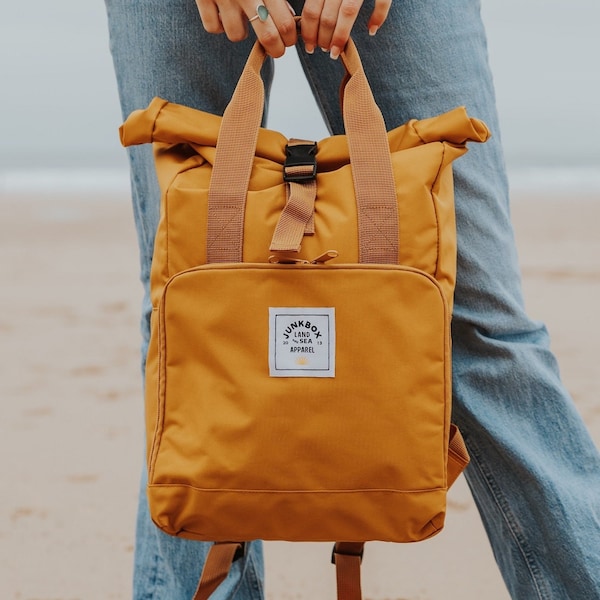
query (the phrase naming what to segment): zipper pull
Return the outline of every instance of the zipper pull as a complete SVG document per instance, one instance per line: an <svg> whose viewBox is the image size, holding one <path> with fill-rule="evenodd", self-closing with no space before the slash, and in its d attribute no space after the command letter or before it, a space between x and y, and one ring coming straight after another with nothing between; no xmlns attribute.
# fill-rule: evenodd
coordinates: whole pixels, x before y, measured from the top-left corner
<svg viewBox="0 0 600 600"><path fill-rule="evenodd" d="M328 250L311 261L304 259L293 258L293 257L282 255L270 255L268 261L271 264L323 264L330 260L337 258L339 253L334 250Z"/></svg>
<svg viewBox="0 0 600 600"><path fill-rule="evenodd" d="M314 264L323 264L330 260L338 257L338 252L334 250L328 250L320 255L309 263Z"/></svg>

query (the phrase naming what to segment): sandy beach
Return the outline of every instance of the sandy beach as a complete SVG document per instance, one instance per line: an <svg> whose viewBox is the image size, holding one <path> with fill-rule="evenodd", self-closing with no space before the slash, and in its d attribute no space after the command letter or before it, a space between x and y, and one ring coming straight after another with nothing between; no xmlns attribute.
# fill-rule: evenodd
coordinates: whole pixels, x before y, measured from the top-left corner
<svg viewBox="0 0 600 600"><path fill-rule="evenodd" d="M2 491L0 495L0 598L8 600L119 600L129 598L133 550L133 532L139 473L142 465L142 405L139 360L138 308L141 296L135 235L128 196L41 196L0 196L0 392L3 410L0 429ZM591 194L536 196L516 195L513 211L523 271L526 299L530 314L548 323L563 377L595 439L600 445L600 315L600 238L596 229L600 218L600 198ZM508 599L473 502L462 478L451 492L446 530L434 540L411 546L369 544L364 562L364 596L369 600ZM267 597L271 600L334 599L334 569L329 563L330 544L268 544L267 549Z"/></svg>

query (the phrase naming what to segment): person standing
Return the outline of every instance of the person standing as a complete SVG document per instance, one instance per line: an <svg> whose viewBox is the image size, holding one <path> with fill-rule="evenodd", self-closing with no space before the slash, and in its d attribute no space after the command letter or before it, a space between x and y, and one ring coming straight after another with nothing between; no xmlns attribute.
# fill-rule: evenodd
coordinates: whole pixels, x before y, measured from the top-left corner
<svg viewBox="0 0 600 600"><path fill-rule="evenodd" d="M491 73L488 65L485 33L478 0L308 0L266 0L257 7L255 0L106 0L111 46L123 115L147 106L154 95L218 115L224 111L256 36L272 57L280 57L288 47L298 44L301 63L331 134L344 133L337 92L343 71L337 59L351 31L377 102L389 130L413 118L428 118L464 104L471 115L484 120L494 135L490 141L474 148L454 165L458 247L458 270L452 326L453 346L453 420L462 430L472 461L465 474L511 598L522 600L600 600L600 456L560 379L545 325L529 319L524 308L514 236L509 213L509 196ZM192 597L210 544L170 537L158 530L150 520L142 480L137 526L134 584L134 599L186 600ZM140 250L141 276L145 291L142 319L142 358L147 350L150 314L149 275L160 196L150 147L129 147L133 204ZM236 561L228 579L214 595L216 599L257 600L263 597L262 545L256 540L242 560ZM263 70L267 91L274 71L270 61ZM290 6L302 19L299 38Z"/></svg>

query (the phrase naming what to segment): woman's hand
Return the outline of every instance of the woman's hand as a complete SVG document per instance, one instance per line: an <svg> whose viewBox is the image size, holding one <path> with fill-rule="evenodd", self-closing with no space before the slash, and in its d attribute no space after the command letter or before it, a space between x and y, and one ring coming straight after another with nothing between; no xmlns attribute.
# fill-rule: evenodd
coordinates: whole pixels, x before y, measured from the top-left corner
<svg viewBox="0 0 600 600"><path fill-rule="evenodd" d="M347 42L362 4L364 0L306 0L301 17L301 33L306 51L311 54L317 46L330 52L331 59L337 59ZM375 0L375 6L368 23L369 34L374 35L387 17L392 0Z"/></svg>
<svg viewBox="0 0 600 600"><path fill-rule="evenodd" d="M247 37L249 22L254 28L258 39L269 54L274 57L280 57L285 51L286 47L294 45L297 40L297 30L293 11L285 0L196 0L204 28L210 33L225 33L230 41L241 41ZM269 12L260 14L257 9L261 5L265 6Z"/></svg>
<svg viewBox="0 0 600 600"><path fill-rule="evenodd" d="M203 25L208 32L217 34L224 32L230 41L239 41L247 38L249 22L254 28L258 39L271 56L276 57L282 56L286 48L295 44L297 40L297 31L293 10L285 0L196 0ZM337 59L347 41L362 4L363 0L306 0L301 16L301 33L307 53L312 53L317 46L329 52L332 59ZM392 0L375 0L375 6L368 24L369 31L373 36L386 19ZM262 5L268 10L258 9Z"/></svg>

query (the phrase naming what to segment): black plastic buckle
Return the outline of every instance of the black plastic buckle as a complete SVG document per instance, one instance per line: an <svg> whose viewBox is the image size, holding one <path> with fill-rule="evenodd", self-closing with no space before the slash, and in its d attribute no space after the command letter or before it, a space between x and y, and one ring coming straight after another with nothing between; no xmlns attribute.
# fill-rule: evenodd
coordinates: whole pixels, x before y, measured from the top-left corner
<svg viewBox="0 0 600 600"><path fill-rule="evenodd" d="M283 177L285 182L302 182L312 180L316 178L317 170L317 163L316 159L317 143L312 143L291 145L286 145L286 158L283 167ZM288 173L288 167L307 166L313 168L305 173Z"/></svg>

